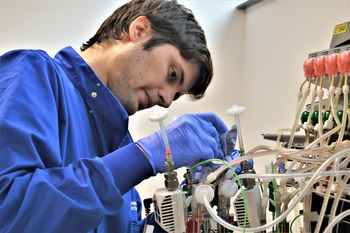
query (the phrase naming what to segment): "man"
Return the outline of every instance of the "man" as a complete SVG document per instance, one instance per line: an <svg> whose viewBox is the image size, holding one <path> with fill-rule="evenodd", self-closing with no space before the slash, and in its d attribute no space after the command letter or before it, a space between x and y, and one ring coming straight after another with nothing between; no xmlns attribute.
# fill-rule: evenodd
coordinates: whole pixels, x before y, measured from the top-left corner
<svg viewBox="0 0 350 233"><path fill-rule="evenodd" d="M142 232L141 203L138 193L133 187L143 180L164 171L165 149L159 132L134 143L128 131L128 117L137 111L157 105L168 107L181 95L189 94L195 99L201 99L213 75L210 53L207 48L204 33L190 11L174 1L152 0L134 0L117 9L101 26L94 37L84 44L80 56L70 47L64 48L52 59L42 50L18 50L9 52L0 57L0 226L0 232ZM206 113L182 116L166 128L176 168L206 159L224 157L218 137L228 129L215 114Z"/></svg>

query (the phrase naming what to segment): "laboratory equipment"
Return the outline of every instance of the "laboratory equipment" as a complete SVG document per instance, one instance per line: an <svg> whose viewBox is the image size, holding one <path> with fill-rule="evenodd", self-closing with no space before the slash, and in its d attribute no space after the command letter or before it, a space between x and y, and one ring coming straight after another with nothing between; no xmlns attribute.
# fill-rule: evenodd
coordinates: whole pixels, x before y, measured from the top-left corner
<svg viewBox="0 0 350 233"><path fill-rule="evenodd" d="M241 156L230 161L209 160L191 167L184 175L185 181L179 186L172 162L170 149L162 121L168 114L161 112L149 118L153 121L159 121L167 151L165 188L156 191L153 197L155 220L167 232L203 233L250 232L300 232L305 233L332 232L350 232L350 192L349 180L350 176L350 133L348 100L349 96L348 73L350 69L350 22L335 26L330 49L310 53L303 64L304 78L297 95L297 107L295 117L290 128L277 129L277 134L269 133L263 135L264 139L276 141L276 148L268 146L257 146L249 150L244 148L240 116L246 109L241 106L234 105L225 112L234 117L238 132L239 150ZM276 161L267 161L264 174L255 174L247 164L248 159L267 156L275 155ZM204 165L209 162L222 164L202 181L197 180L192 176L190 171L198 166ZM234 172L238 165L242 165L242 170L238 175ZM328 95L323 95L326 88Z"/></svg>

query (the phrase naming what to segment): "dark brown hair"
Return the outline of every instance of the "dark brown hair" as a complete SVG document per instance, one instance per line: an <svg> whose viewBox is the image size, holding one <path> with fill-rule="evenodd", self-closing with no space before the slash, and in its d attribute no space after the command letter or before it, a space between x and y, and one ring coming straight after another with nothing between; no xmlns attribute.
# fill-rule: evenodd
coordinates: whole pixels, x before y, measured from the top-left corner
<svg viewBox="0 0 350 233"><path fill-rule="evenodd" d="M188 92L193 99L201 99L211 81L213 74L213 67L210 53L207 47L205 35L203 30L196 20L191 10L187 9L182 5L178 4L176 0L132 0L119 8L105 20L98 30L95 35L82 45L81 50L85 50L95 43L102 43L112 39L121 40L123 35L129 32L129 27L134 20L141 16L146 16L151 23L151 27L153 31L154 35L144 46L144 50L149 50L158 45L167 44L171 44L175 46L179 49L181 54L184 59L199 65L199 76L195 84Z"/></svg>

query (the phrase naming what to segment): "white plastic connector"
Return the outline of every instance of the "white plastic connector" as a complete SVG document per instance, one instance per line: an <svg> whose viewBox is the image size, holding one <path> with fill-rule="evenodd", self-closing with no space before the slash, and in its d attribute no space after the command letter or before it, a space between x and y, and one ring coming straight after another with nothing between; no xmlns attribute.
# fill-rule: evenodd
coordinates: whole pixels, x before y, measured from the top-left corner
<svg viewBox="0 0 350 233"><path fill-rule="evenodd" d="M227 198L233 197L237 192L238 191L238 187L236 183L237 182L235 182L231 180L226 180L224 181L223 181L220 187L220 191L222 195L223 195Z"/></svg>
<svg viewBox="0 0 350 233"><path fill-rule="evenodd" d="M324 90L322 89L320 90L318 90L318 97L320 98L324 96Z"/></svg>
<svg viewBox="0 0 350 233"><path fill-rule="evenodd" d="M330 88L329 86L328 94L332 94L331 93L333 94L335 91L335 86L331 86Z"/></svg>
<svg viewBox="0 0 350 233"><path fill-rule="evenodd" d="M319 132L319 124L316 124L314 128L314 131Z"/></svg>
<svg viewBox="0 0 350 233"><path fill-rule="evenodd" d="M333 184L331 188L331 190L333 193L337 193L339 189L339 185L337 184Z"/></svg>
<svg viewBox="0 0 350 233"><path fill-rule="evenodd" d="M304 130L309 130L313 128L312 124L308 122L304 122L303 127Z"/></svg>
<svg viewBox="0 0 350 233"><path fill-rule="evenodd" d="M216 180L216 177L215 172L214 174L213 172L209 174L206 179L204 183L207 184L209 184L215 180Z"/></svg>
<svg viewBox="0 0 350 233"><path fill-rule="evenodd" d="M334 122L330 120L326 120L323 127L325 129L332 129L333 128Z"/></svg>
<svg viewBox="0 0 350 233"><path fill-rule="evenodd" d="M300 99L301 99L303 94L300 90L297 95L297 98Z"/></svg>
<svg viewBox="0 0 350 233"><path fill-rule="evenodd" d="M344 85L342 89L343 89L343 92L349 93L349 86L348 85Z"/></svg>
<svg viewBox="0 0 350 233"><path fill-rule="evenodd" d="M241 114L245 112L245 107L241 106L233 105L232 108L231 108L226 111L227 115L232 116Z"/></svg>
<svg viewBox="0 0 350 233"><path fill-rule="evenodd" d="M204 204L204 200L203 195L204 194L206 195L209 202L211 202L214 198L214 190L208 185L203 184L196 189L195 193L195 197L198 203L203 204Z"/></svg>
<svg viewBox="0 0 350 233"><path fill-rule="evenodd" d="M229 169L225 174L225 178L227 179L231 179L233 176L234 175L231 169Z"/></svg>
<svg viewBox="0 0 350 233"><path fill-rule="evenodd" d="M309 95L311 90L309 89L305 89L303 94L306 96L308 96Z"/></svg>
<svg viewBox="0 0 350 233"><path fill-rule="evenodd" d="M149 116L150 121L155 122L157 122L163 120L168 117L168 110L164 108L161 108L154 110Z"/></svg>
<svg viewBox="0 0 350 233"><path fill-rule="evenodd" d="M335 93L336 95L340 95L342 91L342 89L338 87L337 86Z"/></svg>

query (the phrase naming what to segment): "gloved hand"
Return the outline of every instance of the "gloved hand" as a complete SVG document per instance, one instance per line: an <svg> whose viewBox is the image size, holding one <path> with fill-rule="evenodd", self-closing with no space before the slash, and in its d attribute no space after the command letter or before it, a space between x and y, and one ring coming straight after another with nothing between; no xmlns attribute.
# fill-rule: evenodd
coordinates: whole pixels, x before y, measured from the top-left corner
<svg viewBox="0 0 350 233"><path fill-rule="evenodd" d="M227 127L217 115L213 113L202 113L198 114L187 114L180 117L176 120L165 127L167 134L175 168L177 168L191 164L195 164L201 161L214 158L222 158L224 155L220 143L219 135L227 131ZM154 175L165 172L165 159L166 159L164 142L160 130L151 135L137 141L137 143L147 154L150 163L153 169Z"/></svg>

